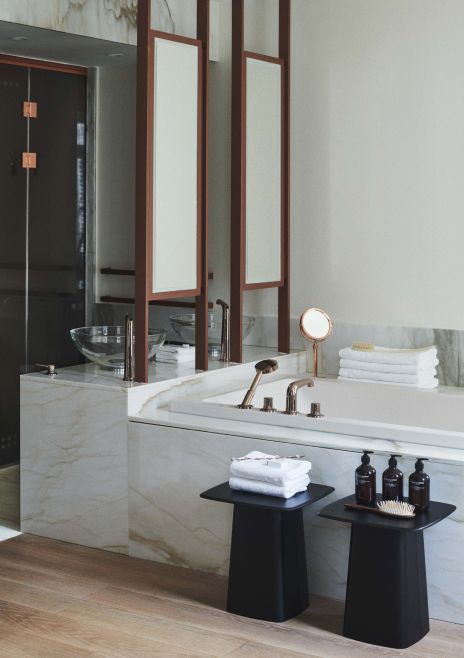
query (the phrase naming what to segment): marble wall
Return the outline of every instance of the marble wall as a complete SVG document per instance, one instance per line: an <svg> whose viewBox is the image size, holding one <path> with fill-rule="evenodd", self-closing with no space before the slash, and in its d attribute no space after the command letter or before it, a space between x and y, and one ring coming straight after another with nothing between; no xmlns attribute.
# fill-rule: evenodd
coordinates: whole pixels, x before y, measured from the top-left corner
<svg viewBox="0 0 464 658"><path fill-rule="evenodd" d="M281 454L294 454L292 443L283 443L131 422L129 430L129 555L222 574L227 574L233 506L200 499L199 494L204 490L228 479L228 469L231 457L244 454L252 449ZM312 462L311 480L337 488L331 496L305 509L305 530L311 592L342 600L345 594L350 530L348 525L317 517L317 510L332 500L353 493L354 471L359 463L359 453L300 445L297 450ZM461 466L432 462L426 468L432 479L433 499L454 502L459 509L449 518L424 532L425 540L430 613L433 618L464 623L464 572L461 555L464 538L464 470ZM372 462L379 476L386 464L385 456L374 454ZM413 459L401 459L400 468L407 474L413 470Z"/></svg>
<svg viewBox="0 0 464 658"><path fill-rule="evenodd" d="M437 346L440 363L438 373L440 384L450 386L464 386L464 331L405 327L398 327L338 322L334 320L333 333L320 347L321 372L325 375L337 376L339 367L339 350L350 345L356 341L372 343L386 347L407 348L414 348L428 346L433 344ZM277 346L277 318L272 316L257 316L254 328L246 342L255 345ZM299 331L299 318L291 318L291 349L301 349L312 350L311 344L304 340Z"/></svg>
<svg viewBox="0 0 464 658"><path fill-rule="evenodd" d="M136 39L137 0L48 0L0 0L0 20L60 31L135 45ZM164 31L194 37L196 22L196 0L152 0L152 28Z"/></svg>

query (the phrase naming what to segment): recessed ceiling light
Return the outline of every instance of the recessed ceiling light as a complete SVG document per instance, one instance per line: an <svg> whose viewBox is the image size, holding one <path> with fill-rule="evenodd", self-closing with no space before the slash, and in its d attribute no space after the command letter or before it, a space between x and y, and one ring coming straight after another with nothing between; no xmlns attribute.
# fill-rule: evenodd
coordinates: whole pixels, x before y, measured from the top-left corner
<svg viewBox="0 0 464 658"><path fill-rule="evenodd" d="M123 57L124 55L124 54L119 52L116 52L112 53L108 53L107 56L110 57Z"/></svg>
<svg viewBox="0 0 464 658"><path fill-rule="evenodd" d="M29 40L29 37L24 36L20 35L15 36L11 37L11 40L16 41L24 41Z"/></svg>

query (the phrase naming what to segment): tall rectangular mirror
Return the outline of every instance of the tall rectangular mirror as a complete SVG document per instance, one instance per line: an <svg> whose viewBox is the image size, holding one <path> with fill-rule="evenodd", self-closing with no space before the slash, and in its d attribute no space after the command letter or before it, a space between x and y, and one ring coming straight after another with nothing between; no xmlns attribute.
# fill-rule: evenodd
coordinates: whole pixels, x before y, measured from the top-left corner
<svg viewBox="0 0 464 658"><path fill-rule="evenodd" d="M182 292L183 295L197 295L199 286L200 210L200 157L201 49L201 42L190 39L153 33L153 61L152 65L153 115L152 139L153 151L152 180L152 231L151 290L153 298Z"/></svg>
<svg viewBox="0 0 464 658"><path fill-rule="evenodd" d="M245 196L245 284L254 287L269 287L280 283L282 276L281 236L282 226L282 63L279 59L244 52L245 106L245 172L246 177Z"/></svg>

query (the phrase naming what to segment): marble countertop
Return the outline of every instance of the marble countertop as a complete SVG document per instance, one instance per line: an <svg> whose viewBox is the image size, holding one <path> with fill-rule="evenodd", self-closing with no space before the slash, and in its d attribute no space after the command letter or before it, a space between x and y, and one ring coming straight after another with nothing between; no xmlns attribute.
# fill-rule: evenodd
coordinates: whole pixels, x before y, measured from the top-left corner
<svg viewBox="0 0 464 658"><path fill-rule="evenodd" d="M149 368L149 379L148 383L127 382L123 381L121 374L113 371L103 369L92 363L62 368L57 368L57 374L51 378L43 371L25 374L21 376L21 380L58 384L63 384L79 386L93 386L98 388L120 390L128 390L177 379L188 378L197 375L201 375L242 365L246 363L253 363L261 359L279 356L274 348L250 346L243 346L243 364L225 363L211 359L209 363L209 371L196 370L194 362L182 364L150 363Z"/></svg>

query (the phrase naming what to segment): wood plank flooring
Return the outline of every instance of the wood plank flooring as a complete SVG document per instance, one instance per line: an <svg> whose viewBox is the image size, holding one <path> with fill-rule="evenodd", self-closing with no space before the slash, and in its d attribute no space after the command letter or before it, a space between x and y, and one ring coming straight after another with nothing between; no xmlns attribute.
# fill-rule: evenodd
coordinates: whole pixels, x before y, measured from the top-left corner
<svg viewBox="0 0 464 658"><path fill-rule="evenodd" d="M128 658L159 656L175 657L180 656L227 656L231 658L259 656L273 658L297 656L339 658L386 656L435 657L464 656L464 626L433 621L431 631L423 640L407 650L392 650L354 642L340 636L344 608L340 603L313 597L311 607L300 617L281 624L256 621L229 614L224 611L226 582L224 578L23 534L0 544L0 654L2 658L38 657L50 658L109 657Z"/></svg>

